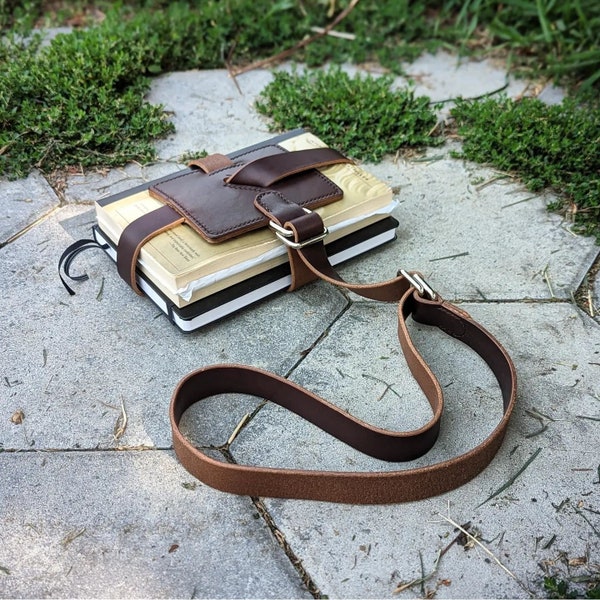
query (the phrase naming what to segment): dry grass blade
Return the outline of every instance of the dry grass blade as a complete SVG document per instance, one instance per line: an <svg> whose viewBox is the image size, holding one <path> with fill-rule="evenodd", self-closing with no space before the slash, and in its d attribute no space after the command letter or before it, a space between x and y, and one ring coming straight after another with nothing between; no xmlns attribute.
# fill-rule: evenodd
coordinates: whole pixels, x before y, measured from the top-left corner
<svg viewBox="0 0 600 600"><path fill-rule="evenodd" d="M435 562L432 571L428 574L422 576L422 577L412 580L408 582L399 584L393 591L394 595L400 593L417 585L421 585L427 581L437 573L438 568L440 560L442 555L442 551L439 551Z"/></svg>
<svg viewBox="0 0 600 600"><path fill-rule="evenodd" d="M517 578L492 552L475 537L460 525L450 518L438 513L440 517L458 529L474 543L483 549L485 553L489 555L511 578L518 582Z"/></svg>
<svg viewBox="0 0 600 600"><path fill-rule="evenodd" d="M226 446L229 447L233 442L236 438L240 432L250 419L252 414L246 413L239 422L230 436L227 441Z"/></svg>
<svg viewBox="0 0 600 600"><path fill-rule="evenodd" d="M123 399L121 399L121 411L114 428L113 436L115 442L119 440L123 435L127 427L128 421L127 413L126 413Z"/></svg>
<svg viewBox="0 0 600 600"><path fill-rule="evenodd" d="M486 503L510 487L516 480L529 466L537 456L538 456L542 449L538 448L517 472L516 474L512 476L509 480L494 492L485 500L477 506L479 507Z"/></svg>
<svg viewBox="0 0 600 600"><path fill-rule="evenodd" d="M63 547L66 547L76 539L81 536L86 532L86 528L85 527L81 529L70 533L63 539L61 543Z"/></svg>

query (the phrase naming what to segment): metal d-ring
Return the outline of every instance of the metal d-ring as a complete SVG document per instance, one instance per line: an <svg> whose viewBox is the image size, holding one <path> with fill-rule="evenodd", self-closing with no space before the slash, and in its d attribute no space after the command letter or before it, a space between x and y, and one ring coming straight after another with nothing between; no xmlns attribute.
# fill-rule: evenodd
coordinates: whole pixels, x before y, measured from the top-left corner
<svg viewBox="0 0 600 600"><path fill-rule="evenodd" d="M437 299L437 294L421 276L419 273L413 273L411 274L406 271L401 269L399 272L404 278L408 280L411 285L416 289L420 296L424 296L426 293L432 301Z"/></svg>
<svg viewBox="0 0 600 600"><path fill-rule="evenodd" d="M294 231L285 228L271 220L269 223L269 227L274 231L279 240L289 247L296 250L323 240L329 233L328 228L324 226L322 233L310 239L300 242L293 242L290 238L294 236ZM310 214L312 211L304 207L302 208L306 214Z"/></svg>

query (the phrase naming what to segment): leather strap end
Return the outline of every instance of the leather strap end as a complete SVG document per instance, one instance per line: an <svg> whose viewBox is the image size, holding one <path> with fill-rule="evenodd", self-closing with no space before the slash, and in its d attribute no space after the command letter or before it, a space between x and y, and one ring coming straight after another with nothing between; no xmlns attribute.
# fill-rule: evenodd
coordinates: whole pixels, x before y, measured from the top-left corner
<svg viewBox="0 0 600 600"><path fill-rule="evenodd" d="M184 222L184 217L169 206L165 205L140 217L126 226L120 237L117 247L117 270L122 279L139 295L143 294L137 283L135 273L137 263L142 246L155 236Z"/></svg>
<svg viewBox="0 0 600 600"><path fill-rule="evenodd" d="M188 161L188 166L198 168L207 174L217 170L231 166L234 164L228 157L222 154L216 153L201 158Z"/></svg>

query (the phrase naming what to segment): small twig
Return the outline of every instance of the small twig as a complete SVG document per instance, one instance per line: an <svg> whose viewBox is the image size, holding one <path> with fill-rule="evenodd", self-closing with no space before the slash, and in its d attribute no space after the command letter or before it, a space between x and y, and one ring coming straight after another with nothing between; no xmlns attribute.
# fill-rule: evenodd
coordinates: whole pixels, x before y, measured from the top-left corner
<svg viewBox="0 0 600 600"><path fill-rule="evenodd" d="M547 284L552 298L556 297L554 293L551 281L549 274L549 265L546 265L542 272L542 276L544 280L545 280Z"/></svg>
<svg viewBox="0 0 600 600"><path fill-rule="evenodd" d="M356 39L356 35L351 33L344 32L340 32L333 30L326 31L324 28L314 26L309 29L314 32L321 34L328 35L328 36L352 41Z"/></svg>
<svg viewBox="0 0 600 600"><path fill-rule="evenodd" d="M266 59L256 61L246 66L234 71L234 76L259 68L266 67L274 62L278 62L290 56L320 38L325 36L339 24L355 7L360 0L352 0L346 8L338 14L338 16L327 26L322 31L302 40L292 47Z"/></svg>
<svg viewBox="0 0 600 600"><path fill-rule="evenodd" d="M534 407L534 408L526 410L525 412L526 412L532 416L538 418L544 418L552 422L556 422L556 419L553 418L546 414L539 411Z"/></svg>
<svg viewBox="0 0 600 600"><path fill-rule="evenodd" d="M541 426L540 429L532 433L526 435L525 438L529 439L538 435L546 431L548 427L545 423L543 417L535 411L525 410L525 413L529 416L539 421Z"/></svg>
<svg viewBox="0 0 600 600"><path fill-rule="evenodd" d="M231 48L227 58L224 60L226 68L227 68L229 75L233 81L241 97L243 93L236 78L236 74L233 69L231 65L231 59L237 43L234 43Z"/></svg>
<svg viewBox="0 0 600 600"><path fill-rule="evenodd" d="M117 442L123 435L127 427L128 419L124 404L124 400L121 398L121 411L119 416L116 421L113 433L114 441Z"/></svg>
<svg viewBox="0 0 600 600"><path fill-rule="evenodd" d="M477 96L465 98L461 97L450 98L442 100L432 101L429 102L430 105L444 104L445 103L454 102L457 100L474 101L489 97L493 95L497 94L503 91L507 88L509 84L507 83L501 87L495 90Z"/></svg>
<svg viewBox="0 0 600 600"><path fill-rule="evenodd" d="M501 206L501 209L509 208L522 203L527 202L533 199L537 198L537 196L531 196L526 198L516 201L512 203Z"/></svg>
<svg viewBox="0 0 600 600"><path fill-rule="evenodd" d="M102 300L104 287L105 282L105 278L103 277L102 276L100 288L96 297L97 302Z"/></svg>
<svg viewBox="0 0 600 600"><path fill-rule="evenodd" d="M233 442L251 417L250 413L246 413L239 422L226 442L226 446L229 447Z"/></svg>
<svg viewBox="0 0 600 600"><path fill-rule="evenodd" d="M475 187L476 191L480 191L486 187L500 180L506 179L508 178L512 178L512 176L508 174L502 174L494 177L476 186Z"/></svg>
<svg viewBox="0 0 600 600"><path fill-rule="evenodd" d="M72 532L65 537L61 542L63 547L66 547L76 539L81 536L86 532L86 528L85 527L80 530L73 532Z"/></svg>
<svg viewBox="0 0 600 600"><path fill-rule="evenodd" d="M521 585L518 579L492 552L475 537L465 529L457 523L448 517L445 516L440 513L437 513L440 517L461 531L476 544L480 547L511 577Z"/></svg>
<svg viewBox="0 0 600 600"><path fill-rule="evenodd" d="M378 382L386 386L383 392L377 400L381 400L388 391L391 391L399 398L403 397L397 391L393 389L393 384L388 383L381 379L371 375L364 373L363 372L362 377L368 379Z"/></svg>
<svg viewBox="0 0 600 600"><path fill-rule="evenodd" d="M467 251L455 254L441 257L434 258L429 260L429 262L433 262L461 257L468 256L470 252Z"/></svg>
<svg viewBox="0 0 600 600"><path fill-rule="evenodd" d="M418 578L405 583L400 584L394 589L392 593L397 594L402 592L417 585L422 585L437 573L438 568L441 557L441 551L439 551L436 560L430 573Z"/></svg>
<svg viewBox="0 0 600 600"><path fill-rule="evenodd" d="M600 537L600 531L597 530L594 525L577 507L573 507L576 513L577 514L583 518L588 524L597 536Z"/></svg>

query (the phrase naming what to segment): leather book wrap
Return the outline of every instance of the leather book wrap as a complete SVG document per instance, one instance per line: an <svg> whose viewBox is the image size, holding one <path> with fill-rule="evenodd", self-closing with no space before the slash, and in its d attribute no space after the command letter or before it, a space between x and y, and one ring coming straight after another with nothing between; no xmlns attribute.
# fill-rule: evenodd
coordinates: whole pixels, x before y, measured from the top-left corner
<svg viewBox="0 0 600 600"><path fill-rule="evenodd" d="M269 225L269 217L256 208L254 201L258 195L267 191L277 192L300 209L312 209L342 199L343 191L317 169L329 165L353 162L334 149L321 148L289 152L277 145L271 144L256 148L237 156L234 162L224 155L216 154L190 162L192 170L160 182L150 187L149 194L163 202L164 206L141 217L129 224L122 233L117 248L117 266L119 274L137 293L141 293L135 281L135 268L141 247L159 233L185 222L210 243L219 243Z"/></svg>

